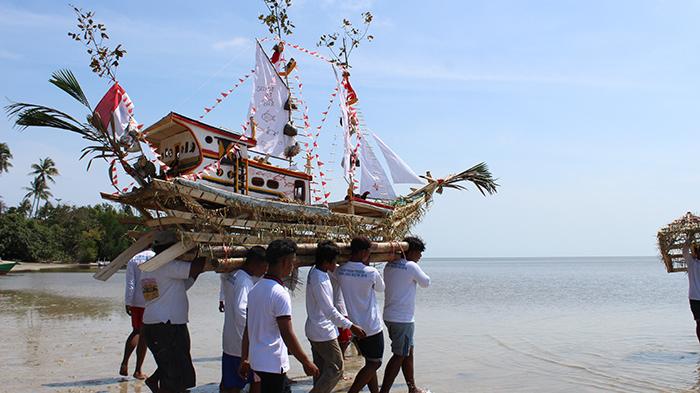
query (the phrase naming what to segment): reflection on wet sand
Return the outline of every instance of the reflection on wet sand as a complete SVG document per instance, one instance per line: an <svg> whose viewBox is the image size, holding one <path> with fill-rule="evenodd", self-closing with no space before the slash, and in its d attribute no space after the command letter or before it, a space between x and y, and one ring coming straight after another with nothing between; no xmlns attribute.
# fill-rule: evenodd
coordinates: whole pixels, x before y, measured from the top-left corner
<svg viewBox="0 0 700 393"><path fill-rule="evenodd" d="M33 290L6 290L0 289L0 308L4 312L15 313L17 317L26 316L29 324L34 325L32 321L36 318L60 319L69 318L107 318L119 308L110 300L81 297L71 297Z"/></svg>

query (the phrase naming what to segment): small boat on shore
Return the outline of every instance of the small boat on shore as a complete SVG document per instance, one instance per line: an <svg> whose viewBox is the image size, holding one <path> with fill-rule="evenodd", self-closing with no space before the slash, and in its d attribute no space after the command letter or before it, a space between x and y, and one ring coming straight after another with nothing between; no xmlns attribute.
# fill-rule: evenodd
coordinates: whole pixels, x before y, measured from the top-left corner
<svg viewBox="0 0 700 393"><path fill-rule="evenodd" d="M5 275L18 263L14 262L7 262L0 260L0 275Z"/></svg>

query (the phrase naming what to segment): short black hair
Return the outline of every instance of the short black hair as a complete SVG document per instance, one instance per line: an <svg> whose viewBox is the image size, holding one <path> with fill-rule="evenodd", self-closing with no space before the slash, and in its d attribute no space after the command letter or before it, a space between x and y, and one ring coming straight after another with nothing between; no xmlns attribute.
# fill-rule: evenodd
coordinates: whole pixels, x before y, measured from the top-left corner
<svg viewBox="0 0 700 393"><path fill-rule="evenodd" d="M425 243L421 238L413 236L409 236L409 237L404 238L404 242L408 242L408 250L406 251L413 251L413 250L422 252L426 249L426 245Z"/></svg>
<svg viewBox="0 0 700 393"><path fill-rule="evenodd" d="M277 239L270 242L267 248L265 255L266 260L270 265L274 265L278 264L280 259L291 254L294 254L297 250L297 246L295 242L290 239Z"/></svg>
<svg viewBox="0 0 700 393"><path fill-rule="evenodd" d="M260 246L253 246L246 252L245 256L246 262L266 262L266 251L264 247Z"/></svg>
<svg viewBox="0 0 700 393"><path fill-rule="evenodd" d="M350 251L353 253L370 249L372 243L370 239L364 236L357 236L352 239L350 245Z"/></svg>
<svg viewBox="0 0 700 393"><path fill-rule="evenodd" d="M315 257L315 262L317 265L326 262L330 261L334 261L339 254L340 256L340 250L338 246L335 242L328 240L323 240L317 244L317 247Z"/></svg>

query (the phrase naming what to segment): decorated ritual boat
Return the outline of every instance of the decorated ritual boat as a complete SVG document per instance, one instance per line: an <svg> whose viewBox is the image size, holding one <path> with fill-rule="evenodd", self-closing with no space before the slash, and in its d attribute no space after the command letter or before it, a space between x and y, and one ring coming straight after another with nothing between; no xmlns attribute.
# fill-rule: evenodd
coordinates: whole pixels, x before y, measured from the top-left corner
<svg viewBox="0 0 700 393"><path fill-rule="evenodd" d="M132 257L150 244L155 230L176 231L181 241L140 266L143 271L151 271L173 259L205 254L221 261L219 269L233 269L248 246L263 245L283 236L299 243L300 263L309 263L316 242L323 239L333 240L344 246L353 236L364 235L375 241L372 261L387 261L403 246L398 243L423 216L436 194L441 194L445 188L465 189L464 182L470 182L483 195L495 193L497 186L484 162L444 178L435 178L428 172L420 177L381 139L368 128L358 105L358 96L351 84L346 52L344 63L282 40L279 36L255 42L255 68L230 89L224 91L197 119L173 111L146 128L135 121L133 104L117 80L93 110L70 70L54 73L50 82L68 93L89 108L88 123L80 122L62 112L38 105L19 103L7 107L19 127L42 126L65 129L80 134L92 144L85 148L83 156L108 160L110 179L117 192L101 194L104 199L134 207L142 214L134 223L147 230L132 231L135 243L96 274L96 278L106 280ZM329 64L335 84L328 106L315 127L311 124L296 61L285 57L285 47ZM343 150L340 165L347 188L334 201L325 165L331 165L314 150L335 100L342 130ZM203 118L248 79L252 81L252 98L242 126L238 131L205 123ZM402 195L395 193L395 184L410 184L414 187ZM274 41L271 57L264 51L263 42ZM121 172L133 178L126 186ZM365 23L369 24L372 15L365 13ZM374 149L379 149L384 162L380 160Z"/></svg>
<svg viewBox="0 0 700 393"><path fill-rule="evenodd" d="M688 211L686 214L660 229L657 234L658 245L662 261L668 273L681 272L687 271L686 263L682 253L683 248L686 244L695 245L700 244L700 217L695 215Z"/></svg>

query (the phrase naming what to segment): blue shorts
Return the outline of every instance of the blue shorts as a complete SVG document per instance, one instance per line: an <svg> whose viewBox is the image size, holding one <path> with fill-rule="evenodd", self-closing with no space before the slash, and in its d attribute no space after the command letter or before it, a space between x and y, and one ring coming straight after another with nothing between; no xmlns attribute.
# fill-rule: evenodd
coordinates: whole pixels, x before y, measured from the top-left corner
<svg viewBox="0 0 700 393"><path fill-rule="evenodd" d="M411 349L414 345L413 339L415 326L413 322L405 323L393 322L385 321L391 341L391 349L393 354L404 357L409 355Z"/></svg>
<svg viewBox="0 0 700 393"><path fill-rule="evenodd" d="M239 372L241 361L241 357L234 356L223 353L222 358L222 386L225 388L236 388L241 389L243 388L252 381L252 371L246 380L241 379Z"/></svg>

